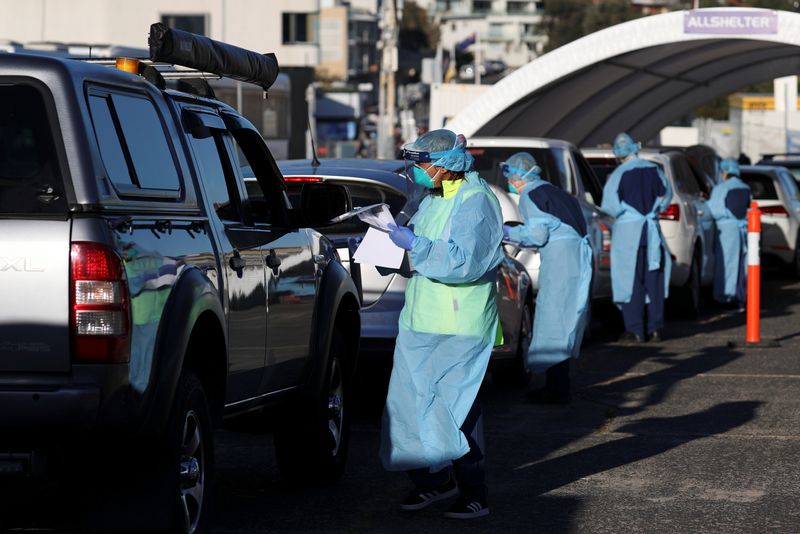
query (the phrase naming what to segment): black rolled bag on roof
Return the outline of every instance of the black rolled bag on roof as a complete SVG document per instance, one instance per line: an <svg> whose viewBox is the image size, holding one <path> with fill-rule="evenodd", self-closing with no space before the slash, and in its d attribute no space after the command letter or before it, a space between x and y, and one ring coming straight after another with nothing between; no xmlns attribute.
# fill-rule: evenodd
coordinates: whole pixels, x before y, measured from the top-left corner
<svg viewBox="0 0 800 534"><path fill-rule="evenodd" d="M213 40L207 37L180 30L169 28L162 23L151 24L148 41L150 60L158 62L164 62L183 66L203 71L210 72L241 81L256 84L266 91L275 81L279 73L279 66L275 53L260 54L229 44Z"/></svg>

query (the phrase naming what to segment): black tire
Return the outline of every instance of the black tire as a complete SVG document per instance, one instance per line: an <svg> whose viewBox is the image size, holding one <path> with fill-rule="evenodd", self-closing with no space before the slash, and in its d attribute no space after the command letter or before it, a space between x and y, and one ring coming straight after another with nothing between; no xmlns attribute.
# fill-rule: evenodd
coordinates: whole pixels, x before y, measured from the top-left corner
<svg viewBox="0 0 800 534"><path fill-rule="evenodd" d="M285 480L293 485L312 485L333 483L340 478L346 463L350 437L349 376L345 362L345 345L340 334L334 331L323 389L320 393L319 398L305 406L292 411L282 422L274 436L276 457L279 469Z"/></svg>
<svg viewBox="0 0 800 534"><path fill-rule="evenodd" d="M214 451L213 430L207 398L201 382L193 372L187 371L179 379L163 441L154 444L136 443L115 444L114 454L104 458L98 458L97 471L91 478L92 493L88 521L88 529L103 531L115 530L140 531L158 530L180 533L201 534L208 531L214 481ZM124 458L124 477L120 476L120 458Z"/></svg>
<svg viewBox="0 0 800 534"><path fill-rule="evenodd" d="M527 357L528 349L532 340L533 330L533 309L531 304L526 300L522 310L515 357L510 361L497 362L492 368L492 378L495 384L507 386L524 386L530 381L530 373L527 368Z"/></svg>
<svg viewBox="0 0 800 534"><path fill-rule="evenodd" d="M193 372L187 371L182 375L177 388L167 435L167 452L170 469L178 468L177 485L172 486L171 506L174 510L174 531L192 534L207 532L211 508L211 499L215 472L213 427L207 398L202 384ZM175 479L170 473L168 479Z"/></svg>

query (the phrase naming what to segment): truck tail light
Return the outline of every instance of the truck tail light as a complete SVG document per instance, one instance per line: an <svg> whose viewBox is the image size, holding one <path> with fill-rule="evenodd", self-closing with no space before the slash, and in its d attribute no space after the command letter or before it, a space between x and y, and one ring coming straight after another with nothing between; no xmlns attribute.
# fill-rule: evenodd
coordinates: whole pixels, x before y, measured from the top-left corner
<svg viewBox="0 0 800 534"><path fill-rule="evenodd" d="M101 244L88 242L73 242L71 248L71 327L73 354L74 361L84 363L123 363L129 361L130 331L130 303L127 284L121 259L113 250Z"/></svg>
<svg viewBox="0 0 800 534"><path fill-rule="evenodd" d="M759 206L763 216L776 216L789 217L789 214L783 206L777 205L775 206Z"/></svg>
<svg viewBox="0 0 800 534"><path fill-rule="evenodd" d="M665 211L659 214L659 218L663 220L680 221L680 206L677 204L670 204Z"/></svg>

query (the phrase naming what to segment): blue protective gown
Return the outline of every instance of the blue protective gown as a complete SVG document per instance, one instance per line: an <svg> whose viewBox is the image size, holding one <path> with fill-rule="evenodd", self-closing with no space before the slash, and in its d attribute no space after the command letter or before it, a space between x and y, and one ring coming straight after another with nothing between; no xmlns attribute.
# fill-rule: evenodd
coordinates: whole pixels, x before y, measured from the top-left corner
<svg viewBox="0 0 800 534"><path fill-rule="evenodd" d="M618 166L609 176L603 191L602 209L616 218L612 228L611 259L612 291L614 302L619 305L631 302L639 246L643 244L646 248L647 270L652 271L664 268L664 297L668 296L671 267L671 257L658 223L658 214L667 208L672 198L673 193L669 182L659 167L652 163L638 158L633 158ZM620 198L620 186L625 172L637 172L637 169L656 169L666 191L663 196L659 197L648 212L644 214Z"/></svg>
<svg viewBox="0 0 800 534"><path fill-rule="evenodd" d="M525 246L540 247L541 263L532 338L527 357L528 368L535 373L542 373L550 367L571 357L577 359L586 322L592 271L593 256L580 207L574 198L551 184L538 179L521 190L519 208L525 224L509 229L509 239ZM564 220L553 214L561 213Z"/></svg>
<svg viewBox="0 0 800 534"><path fill-rule="evenodd" d="M715 186L712 191L708 205L717 227L717 238L715 242L716 259L713 292L715 300L726 303L735 300L741 303L746 302L746 275L747 229L746 212L751 198L750 187L739 178L734 176Z"/></svg>
<svg viewBox="0 0 800 534"><path fill-rule="evenodd" d="M499 332L499 322L496 305L496 270L504 256L501 244L503 236L501 211L497 199L477 173L470 172L451 195L447 190L455 186L445 183L445 194L441 196L426 196L409 224L417 236L409 255L414 273L407 287L405 304L400 317L393 366L382 424L380 455L384 467L389 470L409 470L424 467L441 467L471 451L467 438L460 430L476 398Z"/></svg>

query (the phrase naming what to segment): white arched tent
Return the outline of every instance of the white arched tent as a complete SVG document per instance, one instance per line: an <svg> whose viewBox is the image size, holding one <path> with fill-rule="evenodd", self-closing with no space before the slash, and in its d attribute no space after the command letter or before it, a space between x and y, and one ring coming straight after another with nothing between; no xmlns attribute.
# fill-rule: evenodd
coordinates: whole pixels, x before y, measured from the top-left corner
<svg viewBox="0 0 800 534"><path fill-rule="evenodd" d="M636 19L586 36L540 57L501 80L452 119L447 128L468 135L560 138L584 147L609 142L619 131L628 131L637 139L646 140L655 137L661 129L714 97L725 95L749 84L800 73L800 14L781 11L740 8L720 8L673 12Z"/></svg>

